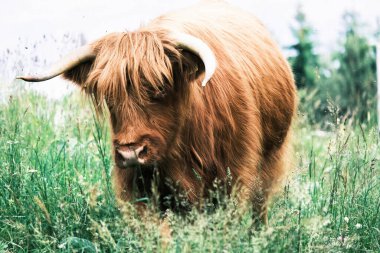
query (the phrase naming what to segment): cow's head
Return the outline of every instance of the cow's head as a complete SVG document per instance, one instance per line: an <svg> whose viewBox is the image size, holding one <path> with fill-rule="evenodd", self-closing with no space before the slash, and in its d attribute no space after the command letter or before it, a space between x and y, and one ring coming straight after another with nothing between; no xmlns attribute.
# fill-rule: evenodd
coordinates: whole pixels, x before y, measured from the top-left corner
<svg viewBox="0 0 380 253"><path fill-rule="evenodd" d="M191 94L191 85L203 75L203 86L208 82L216 68L215 56L207 45L199 39L187 34L151 31L141 31L110 34L87 46L82 47L65 58L45 74L33 76L24 76L19 78L28 81L44 81L61 74L66 78L76 83L93 99L95 106L100 113L105 104L110 114L113 133L112 135L115 155L115 162L120 169L136 165L151 165L166 159L173 145L178 144L178 135L184 123L184 119L191 116L186 108Z"/></svg>

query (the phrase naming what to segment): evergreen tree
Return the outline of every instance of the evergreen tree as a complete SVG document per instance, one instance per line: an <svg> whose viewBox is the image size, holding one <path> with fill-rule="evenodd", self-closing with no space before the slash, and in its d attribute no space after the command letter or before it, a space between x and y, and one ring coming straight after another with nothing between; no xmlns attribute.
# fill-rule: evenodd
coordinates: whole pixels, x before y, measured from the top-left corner
<svg viewBox="0 0 380 253"><path fill-rule="evenodd" d="M360 34L360 27L358 24L358 17L356 13L351 12L344 15L344 20L346 29L343 42L342 51L338 52L335 59L339 62L339 66L333 74L331 89L331 96L338 104L341 109L342 113L356 115L360 121L368 119L368 115L374 115L376 98L376 64L375 47L370 45L368 39L364 36Z"/></svg>
<svg viewBox="0 0 380 253"><path fill-rule="evenodd" d="M312 39L313 33L312 29L307 22L305 14L299 5L295 18L296 22L295 26L291 28L292 32L296 39L297 43L289 47L295 51L295 56L289 58L293 71L295 75L296 83L298 88L313 87L315 86L318 78L319 66L318 62L318 58L314 51L314 44Z"/></svg>
<svg viewBox="0 0 380 253"><path fill-rule="evenodd" d="M378 17L376 21L376 29L375 34L375 38L378 42L380 39L380 17Z"/></svg>

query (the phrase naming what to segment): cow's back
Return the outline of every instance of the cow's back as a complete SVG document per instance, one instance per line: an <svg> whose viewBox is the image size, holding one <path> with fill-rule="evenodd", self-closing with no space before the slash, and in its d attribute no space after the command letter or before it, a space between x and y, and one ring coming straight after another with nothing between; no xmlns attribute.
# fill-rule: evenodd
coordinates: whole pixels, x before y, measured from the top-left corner
<svg viewBox="0 0 380 253"><path fill-rule="evenodd" d="M235 96L243 96L246 106L238 106L236 110L249 108L246 113L258 113L260 122L254 124L261 124L264 153L270 152L274 148L280 147L287 135L296 106L296 92L292 72L286 60L266 29L256 17L249 13L222 1L203 1L191 7L176 11L160 17L151 22L151 27L184 32L191 34L203 40L211 47L215 54L218 62L218 68L210 82L204 93L206 97L211 95L218 96L228 90L231 96L230 101L238 101ZM214 85L227 86L221 91L220 87L211 87ZM253 116L253 120L259 119Z"/></svg>

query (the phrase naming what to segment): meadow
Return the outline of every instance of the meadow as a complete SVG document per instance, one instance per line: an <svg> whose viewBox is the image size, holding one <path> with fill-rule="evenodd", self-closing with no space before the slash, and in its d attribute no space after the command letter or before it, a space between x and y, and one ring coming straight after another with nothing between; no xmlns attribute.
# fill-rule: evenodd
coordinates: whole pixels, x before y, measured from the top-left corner
<svg viewBox="0 0 380 253"><path fill-rule="evenodd" d="M0 252L228 252L380 252L380 168L379 135L375 125L357 124L331 113L329 127L322 131L320 125L311 125L307 114L300 110L294 129L294 166L286 182L269 206L269 224L255 231L251 230L253 221L249 210L238 209L235 198L225 198L222 190L215 193L219 201L218 205L199 211L194 209L185 216L167 212L167 216L172 230L172 239L162 244L158 227L159 214L156 210L153 200L148 199L149 213L142 220L132 203L120 208L114 198L110 178L112 163L107 120L97 119L88 101L81 99L81 94L75 93L57 101L47 99L30 91L19 91L0 106Z"/></svg>

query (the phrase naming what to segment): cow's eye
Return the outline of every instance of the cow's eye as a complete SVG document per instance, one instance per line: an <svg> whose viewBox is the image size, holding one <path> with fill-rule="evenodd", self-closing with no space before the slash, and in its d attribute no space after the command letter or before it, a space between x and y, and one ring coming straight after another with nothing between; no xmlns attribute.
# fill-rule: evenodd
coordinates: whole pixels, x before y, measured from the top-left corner
<svg viewBox="0 0 380 253"><path fill-rule="evenodd" d="M149 91L149 95L152 100L153 101L157 101L161 100L166 97L167 92L165 88L164 87L160 87L157 89L151 90Z"/></svg>

